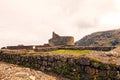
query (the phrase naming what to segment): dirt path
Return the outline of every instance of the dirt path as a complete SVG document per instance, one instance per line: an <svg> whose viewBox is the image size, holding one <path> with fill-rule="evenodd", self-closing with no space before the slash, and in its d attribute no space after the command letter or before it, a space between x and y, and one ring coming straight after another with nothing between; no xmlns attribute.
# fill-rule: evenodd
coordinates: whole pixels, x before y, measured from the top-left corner
<svg viewBox="0 0 120 80"><path fill-rule="evenodd" d="M44 73L40 71L36 71L32 69L28 68L20 67L16 65L12 64L4 63L5 62L0 62L0 80L70 80L62 77L61 77L50 75Z"/></svg>

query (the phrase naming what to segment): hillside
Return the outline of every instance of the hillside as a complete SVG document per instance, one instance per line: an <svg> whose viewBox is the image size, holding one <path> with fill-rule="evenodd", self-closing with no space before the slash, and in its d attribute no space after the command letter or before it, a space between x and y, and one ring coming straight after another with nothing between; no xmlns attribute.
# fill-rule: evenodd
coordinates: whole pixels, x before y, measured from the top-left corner
<svg viewBox="0 0 120 80"><path fill-rule="evenodd" d="M106 31L96 32L86 36L81 39L75 43L75 45L80 46L115 46L120 45L120 29L115 29L117 30L112 30Z"/></svg>

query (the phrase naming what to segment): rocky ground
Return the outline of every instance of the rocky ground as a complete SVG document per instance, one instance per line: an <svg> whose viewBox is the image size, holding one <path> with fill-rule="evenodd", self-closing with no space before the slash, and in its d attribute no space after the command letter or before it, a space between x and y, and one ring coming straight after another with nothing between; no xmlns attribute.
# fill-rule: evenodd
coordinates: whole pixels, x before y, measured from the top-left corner
<svg viewBox="0 0 120 80"><path fill-rule="evenodd" d="M37 71L29 68L21 67L13 64L3 63L5 62L0 62L0 80L70 80L59 76L53 75L49 75L44 73L40 71Z"/></svg>
<svg viewBox="0 0 120 80"><path fill-rule="evenodd" d="M91 52L90 54L88 54L84 56L88 57L101 61L101 62L113 64L120 65L120 57L119 57L115 55L114 57L113 53L114 54L117 53L112 51L108 52L102 52L98 51L100 52L96 51ZM113 54L111 54L112 52Z"/></svg>

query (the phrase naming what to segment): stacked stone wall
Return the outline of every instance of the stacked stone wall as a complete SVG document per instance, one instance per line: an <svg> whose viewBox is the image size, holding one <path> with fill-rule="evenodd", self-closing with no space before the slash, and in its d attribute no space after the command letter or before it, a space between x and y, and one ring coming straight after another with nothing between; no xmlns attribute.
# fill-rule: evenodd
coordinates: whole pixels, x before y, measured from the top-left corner
<svg viewBox="0 0 120 80"><path fill-rule="evenodd" d="M46 52L51 51L64 49L65 50L90 50L103 51L109 51L116 48L117 47L82 47L68 46L58 46L56 47L47 47L39 48L35 49L35 51L40 52Z"/></svg>
<svg viewBox="0 0 120 80"><path fill-rule="evenodd" d="M31 49L33 49L33 46L7 46L6 50L7 49L12 49L10 50L17 49L28 49L26 50Z"/></svg>
<svg viewBox="0 0 120 80"><path fill-rule="evenodd" d="M63 46L65 47L59 47L59 49L64 49L77 50L90 50L103 51L109 51L116 48L117 47L88 47L90 46L86 47L88 46L83 47L75 46L69 46L71 47L67 46Z"/></svg>
<svg viewBox="0 0 120 80"><path fill-rule="evenodd" d="M15 64L20 65L27 67L28 67L39 70L46 72L50 72L55 73L62 76L66 77L72 80L120 80L120 76L119 72L120 70L120 66L119 66L112 64L106 64L101 62L94 59L92 59L85 57L68 57L57 55L28 55L24 54L20 55L22 54L2 53L1 51L0 56L0 61L2 61Z"/></svg>
<svg viewBox="0 0 120 80"><path fill-rule="evenodd" d="M83 47L75 46L56 46L52 47L46 46L35 46L35 50L34 48L35 51L40 51L44 52L56 50L63 49L77 50L90 50L103 51L109 51L116 48L117 47L88 47L90 46L86 47L88 46ZM13 50L18 49L22 49L33 50L33 46L10 46L5 49L8 49Z"/></svg>

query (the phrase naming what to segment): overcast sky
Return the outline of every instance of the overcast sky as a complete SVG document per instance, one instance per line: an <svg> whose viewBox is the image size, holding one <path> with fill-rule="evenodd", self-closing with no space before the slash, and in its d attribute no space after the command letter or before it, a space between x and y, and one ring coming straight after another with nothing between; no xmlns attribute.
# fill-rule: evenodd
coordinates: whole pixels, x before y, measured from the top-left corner
<svg viewBox="0 0 120 80"><path fill-rule="evenodd" d="M51 38L52 34L53 30L54 31L59 34L62 35L74 36L76 41L78 40L87 34L89 34L93 32L107 30L120 28L120 0L0 0L0 46L14 45L23 44L27 45L32 44L42 44L47 43L49 38Z"/></svg>

